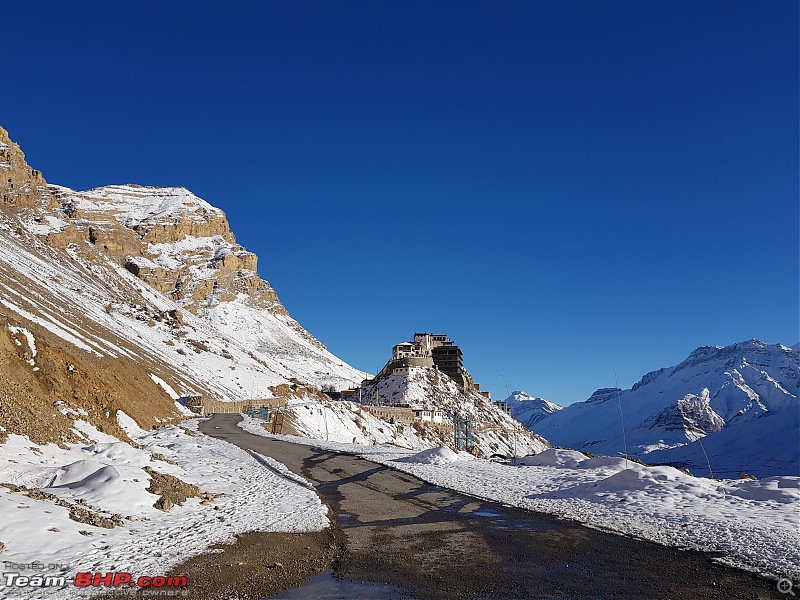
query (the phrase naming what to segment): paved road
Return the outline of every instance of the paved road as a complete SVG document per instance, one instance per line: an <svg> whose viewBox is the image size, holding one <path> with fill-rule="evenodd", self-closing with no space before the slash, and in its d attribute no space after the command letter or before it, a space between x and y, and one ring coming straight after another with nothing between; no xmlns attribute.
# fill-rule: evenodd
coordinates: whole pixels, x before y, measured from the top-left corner
<svg viewBox="0 0 800 600"><path fill-rule="evenodd" d="M236 427L240 415L217 415L200 425L202 432L272 457L312 482L320 495L336 515L344 550L334 566L337 578L381 582L399 586L417 600L525 598L546 599L625 598L694 600L704 598L781 598L774 584L743 572L712 563L708 554L682 551L601 532L550 516L487 502L426 483L414 477L353 456L252 435Z"/></svg>

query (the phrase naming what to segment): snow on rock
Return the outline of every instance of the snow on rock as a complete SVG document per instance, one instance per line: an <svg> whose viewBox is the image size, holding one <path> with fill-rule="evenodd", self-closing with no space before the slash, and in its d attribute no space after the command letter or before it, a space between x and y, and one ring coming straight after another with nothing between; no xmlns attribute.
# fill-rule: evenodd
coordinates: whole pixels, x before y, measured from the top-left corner
<svg viewBox="0 0 800 600"><path fill-rule="evenodd" d="M113 215L122 225L133 226L146 221L153 221L173 218L202 220L208 213L223 215L222 211L212 206L183 187L148 187L136 185L112 185L81 192L76 192L63 186L52 186L74 201L77 209L86 213L98 213L104 216Z"/></svg>
<svg viewBox="0 0 800 600"><path fill-rule="evenodd" d="M180 396L169 384L159 377L151 373L150 378L157 384L174 400L178 399Z"/></svg>
<svg viewBox="0 0 800 600"><path fill-rule="evenodd" d="M9 326L9 330L14 334L22 334L25 338L32 356L31 363L33 365L33 358L35 358L37 354L35 339L32 333L27 329L23 327Z"/></svg>
<svg viewBox="0 0 800 600"><path fill-rule="evenodd" d="M130 438L132 439L146 434L146 431L141 428L133 419L124 412L118 410L116 414L116 419L117 423Z"/></svg>

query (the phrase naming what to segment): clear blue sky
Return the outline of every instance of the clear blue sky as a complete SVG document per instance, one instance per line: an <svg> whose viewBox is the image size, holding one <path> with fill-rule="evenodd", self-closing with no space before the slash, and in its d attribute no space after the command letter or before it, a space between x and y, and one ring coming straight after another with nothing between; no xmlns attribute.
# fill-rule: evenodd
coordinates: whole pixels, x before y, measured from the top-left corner
<svg viewBox="0 0 800 600"><path fill-rule="evenodd" d="M630 386L649 370L676 364L698 345L724 345L754 337L773 344L798 342L798 4L794 0L481 2L327 1L313 2L17 2L4 5L0 121L50 182L81 189L114 183L184 186L226 211L239 241L260 256L260 274L272 283L291 314L345 361L371 371L387 360L392 345L420 330L448 333L462 347L468 369L497 398L505 397L505 384L564 404L586 399L597 387Z"/></svg>

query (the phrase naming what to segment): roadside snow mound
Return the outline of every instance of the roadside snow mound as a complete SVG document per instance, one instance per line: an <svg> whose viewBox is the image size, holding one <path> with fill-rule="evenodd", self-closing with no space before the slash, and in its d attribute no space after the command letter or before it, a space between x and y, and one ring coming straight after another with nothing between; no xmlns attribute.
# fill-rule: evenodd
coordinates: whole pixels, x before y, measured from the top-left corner
<svg viewBox="0 0 800 600"><path fill-rule="evenodd" d="M672 467L657 466L651 467L640 467L636 464L635 468L626 469L594 484L595 493L604 492L617 492L630 493L642 491L648 491L653 494L662 493L667 496L672 488L689 492L695 492L699 498L705 493L711 493L719 486L712 480L698 478L688 475Z"/></svg>
<svg viewBox="0 0 800 600"><path fill-rule="evenodd" d="M628 469L629 461L627 461L623 458L610 456L598 456L590 459L586 459L580 464L580 468L585 469L593 469L610 468L618 470Z"/></svg>
<svg viewBox="0 0 800 600"><path fill-rule="evenodd" d="M732 484L733 490L728 493L745 499L760 501L772 501L785 504L800 506L800 477L783 476L767 478L759 480L740 480Z"/></svg>
<svg viewBox="0 0 800 600"><path fill-rule="evenodd" d="M406 457L395 459L399 462L407 462L431 465L445 465L453 463L460 460L460 456L448 447L443 446L436 448L422 451L416 454Z"/></svg>
<svg viewBox="0 0 800 600"><path fill-rule="evenodd" d="M587 460L587 456L577 451L552 448L538 454L524 457L518 461L518 464L525 466L570 468L569 469L579 468L580 463Z"/></svg>

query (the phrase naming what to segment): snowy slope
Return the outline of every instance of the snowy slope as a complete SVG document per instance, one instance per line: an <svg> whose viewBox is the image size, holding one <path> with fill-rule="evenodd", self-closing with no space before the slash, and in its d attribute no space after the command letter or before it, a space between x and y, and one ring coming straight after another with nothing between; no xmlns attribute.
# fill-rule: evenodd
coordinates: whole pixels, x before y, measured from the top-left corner
<svg viewBox="0 0 800 600"><path fill-rule="evenodd" d="M152 366L154 371L182 394L208 392L219 398L232 400L249 397L253 389L268 395L267 386L284 382L295 373L266 357L251 356L250 350L234 339L224 335L151 288L126 270L101 255L89 257L78 248L60 252L15 231L12 223L0 221L0 314L7 313L37 324L78 349L104 357L126 356ZM153 317L178 310L182 316L182 326ZM199 350L192 342L202 343L208 350Z"/></svg>
<svg viewBox="0 0 800 600"><path fill-rule="evenodd" d="M623 452L621 406L629 453L648 462L667 462L707 471L707 462L697 441L713 453L712 468L717 473L733 477L743 470L760 476L800 473L797 438L798 394L800 387L800 353L781 344L767 345L755 339L725 347L701 347L679 365L649 373L630 390L601 389L585 402L572 404L536 423L536 431L557 445L581 449L600 454L618 454Z"/></svg>
<svg viewBox="0 0 800 600"><path fill-rule="evenodd" d="M363 380L369 374L355 369L334 355L306 332L298 333L302 328L287 314L270 312L251 305L246 295L240 294L233 301L222 302L202 312L201 319L218 331L274 365L278 366L301 381L315 384L319 387L332 386L336 389L346 389Z"/></svg>
<svg viewBox="0 0 800 600"><path fill-rule="evenodd" d="M421 408L426 407L442 409L446 423L452 429L452 416L457 414L472 420L473 428L473 438L478 456L489 457L495 454L505 456L520 456L541 452L549 447L548 442L536 435L532 435L521 423L506 413L480 394L473 391L464 391L449 377L433 368L417 368L409 375L392 375L380 378L376 385L366 386L366 398L373 398L376 386L380 399L390 403L405 402ZM451 436L447 434L444 439L445 444L451 444Z"/></svg>
<svg viewBox="0 0 800 600"><path fill-rule="evenodd" d="M540 421L550 415L564 408L560 405L550 402L543 398L533 397L523 391L514 391L505 401L511 409L513 416L522 423L532 430L536 430L534 426Z"/></svg>
<svg viewBox="0 0 800 600"><path fill-rule="evenodd" d="M182 393L209 392L222 401L271 396L268 388L295 378L305 383L346 387L366 376L334 356L282 310L271 311L243 292L232 296L229 300L210 303L195 315L186 310L187 301L174 300L155 290L89 242L68 244L64 251L49 246L27 232L43 237L64 231L68 221L57 219L7 217L0 220L0 306L37 323L79 348L110 357L121 353L161 364L160 373ZM59 188L61 202L72 202L83 218L69 220L73 227L77 221L87 227L87 215L97 219L95 226L104 219L120 219L126 226L141 227L143 214L188 220L223 213L181 188L133 188L139 193L129 196L110 192L105 188L93 190L89 200L64 188ZM169 244L158 244L162 267L171 261L193 262L189 248L198 248L200 238L185 239ZM212 280L220 271L211 266L192 264L191 269ZM218 236L219 247L214 250L217 259L232 252L233 244ZM180 322L153 321L153 316L178 311ZM96 196L108 198L109 212L101 212ZM136 340L135 348L125 349L124 341ZM138 257L140 264L150 259ZM162 246L171 246L169 254Z"/></svg>

